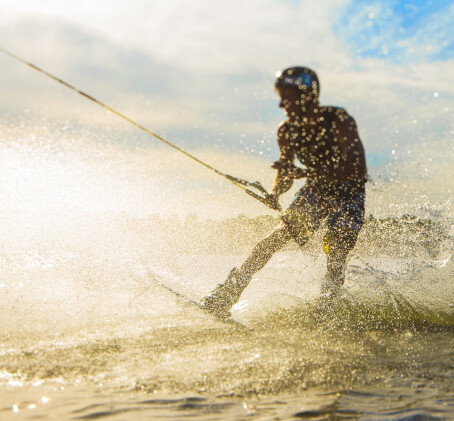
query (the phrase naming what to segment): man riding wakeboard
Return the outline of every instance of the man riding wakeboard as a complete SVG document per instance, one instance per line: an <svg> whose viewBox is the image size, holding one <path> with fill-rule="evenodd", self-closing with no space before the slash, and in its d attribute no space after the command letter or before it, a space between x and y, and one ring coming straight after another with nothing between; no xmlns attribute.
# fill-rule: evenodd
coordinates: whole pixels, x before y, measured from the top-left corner
<svg viewBox="0 0 454 421"><path fill-rule="evenodd" d="M359 136L355 120L342 108L330 106L321 106L319 102L320 86L316 73L307 67L292 67L276 74L275 88L281 99L279 106L283 109L288 118L278 127L277 140L280 152L279 159L271 166L278 171L271 192L267 197L268 206L280 210L279 197L290 189L295 178L307 178L306 183L297 193L289 208L283 213L280 225L256 245L241 267L232 269L225 281L219 285L201 301L201 306L208 311L222 317L228 318L232 307L238 300L254 274L263 268L273 255L292 239L302 247L326 219L328 230L324 240L324 248L327 255L327 270L321 286L321 294L335 295L344 283L347 257L355 244L364 219L365 189L367 171L364 148ZM305 168L294 166L295 157Z"/></svg>

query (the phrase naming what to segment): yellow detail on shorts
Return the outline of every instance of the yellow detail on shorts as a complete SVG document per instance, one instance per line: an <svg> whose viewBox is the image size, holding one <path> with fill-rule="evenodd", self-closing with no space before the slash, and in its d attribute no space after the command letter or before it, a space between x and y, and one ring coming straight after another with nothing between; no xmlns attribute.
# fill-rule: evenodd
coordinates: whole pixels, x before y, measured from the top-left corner
<svg viewBox="0 0 454 421"><path fill-rule="evenodd" d="M330 233L328 233L324 236L323 241L323 249L326 255L330 254L329 253L329 245L331 240L331 236Z"/></svg>
<svg viewBox="0 0 454 421"><path fill-rule="evenodd" d="M323 247L323 249L326 255L330 254L329 253L329 244L324 244Z"/></svg>

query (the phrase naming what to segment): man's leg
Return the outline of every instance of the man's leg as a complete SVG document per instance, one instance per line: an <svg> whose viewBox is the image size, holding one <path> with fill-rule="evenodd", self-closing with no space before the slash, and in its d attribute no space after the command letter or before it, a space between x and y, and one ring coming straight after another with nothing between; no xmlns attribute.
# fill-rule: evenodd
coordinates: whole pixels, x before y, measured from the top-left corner
<svg viewBox="0 0 454 421"><path fill-rule="evenodd" d="M272 233L260 241L253 249L249 256L239 269L239 272L247 278L251 278L255 273L262 269L275 253L283 247L292 237L288 224L282 223Z"/></svg>
<svg viewBox="0 0 454 421"><path fill-rule="evenodd" d="M335 230L328 234L330 238L329 243L329 249L327 257L327 269L324 280L322 284L321 291L323 294L337 291L344 283L345 277L346 265L348 254L353 248L356 241L357 233L350 230Z"/></svg>
<svg viewBox="0 0 454 421"><path fill-rule="evenodd" d="M248 284L253 275L264 267L276 251L280 249L292 238L289 227L284 222L273 231L273 232L258 243L253 249L251 253L239 270L235 268L230 272L225 282L219 285L207 296L201 301L201 306L207 310L220 316L226 318L230 316L230 308L238 301L241 294Z"/></svg>
<svg viewBox="0 0 454 421"><path fill-rule="evenodd" d="M242 292L246 287L253 275L264 267L274 254L279 250L291 239L295 240L298 245L303 246L309 238L310 233L317 229L325 212L320 207L319 201L310 188L306 184L297 194L294 200L282 217L282 222L273 232L258 243L253 249L251 253L239 270L235 268L231 271L226 280L201 301L201 306L212 312L225 317L230 317L230 309L238 300Z"/></svg>
<svg viewBox="0 0 454 421"><path fill-rule="evenodd" d="M328 222L329 231L326 238L328 247L327 272L321 288L321 293L336 293L343 284L345 279L346 264L348 254L354 247L363 224L365 212L365 181L345 183L343 187L339 189L338 194L340 198L337 209L332 212L328 217Z"/></svg>

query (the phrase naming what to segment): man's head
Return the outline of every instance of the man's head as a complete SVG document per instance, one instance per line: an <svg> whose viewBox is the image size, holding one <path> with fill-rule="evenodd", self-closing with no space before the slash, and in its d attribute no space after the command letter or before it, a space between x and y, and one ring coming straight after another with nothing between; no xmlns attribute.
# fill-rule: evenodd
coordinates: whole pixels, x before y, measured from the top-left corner
<svg viewBox="0 0 454 421"><path fill-rule="evenodd" d="M275 87L281 98L280 107L285 110L290 120L299 120L311 107L318 105L318 100L320 89L319 81L315 72L308 68L302 67L292 67L276 73L276 78Z"/></svg>

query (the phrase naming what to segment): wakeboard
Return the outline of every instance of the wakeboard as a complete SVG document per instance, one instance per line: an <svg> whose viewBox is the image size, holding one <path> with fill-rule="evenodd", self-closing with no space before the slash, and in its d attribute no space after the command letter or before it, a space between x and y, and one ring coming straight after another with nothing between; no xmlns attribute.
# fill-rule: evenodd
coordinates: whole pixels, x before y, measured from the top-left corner
<svg viewBox="0 0 454 421"><path fill-rule="evenodd" d="M153 279L157 285L171 293L184 303L190 306L198 311L201 311L213 318L224 323L243 330L253 330L242 323L237 321L230 317L227 318L219 316L214 313L210 312L200 304L200 303L181 292L168 285L155 277Z"/></svg>

